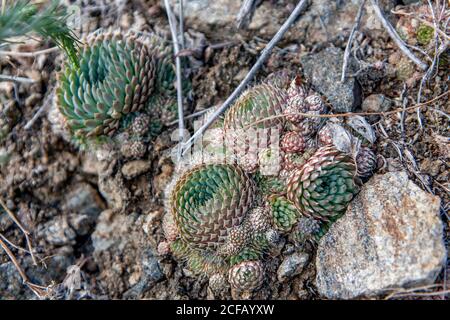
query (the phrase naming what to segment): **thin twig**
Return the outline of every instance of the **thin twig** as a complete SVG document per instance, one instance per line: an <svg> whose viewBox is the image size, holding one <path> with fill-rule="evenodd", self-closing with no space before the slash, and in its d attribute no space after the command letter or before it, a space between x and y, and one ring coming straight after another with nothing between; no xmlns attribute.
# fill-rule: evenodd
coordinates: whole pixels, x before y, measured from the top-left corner
<svg viewBox="0 0 450 320"><path fill-rule="evenodd" d="M342 71L341 82L344 82L346 74L346 71L349 60L350 55L353 41L355 33L359 28L362 16L363 16L364 8L366 1L367 0L361 0L361 1L355 21L354 25L351 31L346 47L344 54L344 57Z"/></svg>
<svg viewBox="0 0 450 320"><path fill-rule="evenodd" d="M190 139L183 143L182 150L183 150L182 154L184 155L198 138L202 135L213 122L225 111L244 90L250 81L252 80L256 73L267 59L275 46L281 39L303 10L305 9L309 2L308 0L301 0L297 5L286 22L285 22L262 52L259 58L239 85L221 106L207 120L204 125L197 130Z"/></svg>
<svg viewBox="0 0 450 320"><path fill-rule="evenodd" d="M408 100L407 95L407 89L406 82L403 86L403 89L401 93L402 109L401 118L400 122L401 128L402 141L405 142L405 136L404 123L406 112L406 108Z"/></svg>
<svg viewBox="0 0 450 320"><path fill-rule="evenodd" d="M13 243L9 240L1 233L0 234L0 238L6 243L15 249L21 252L28 253L26 254L31 254L28 250L17 245Z"/></svg>
<svg viewBox="0 0 450 320"><path fill-rule="evenodd" d="M181 146L184 140L184 133L185 125L184 127L183 103L182 80L181 59L178 55L180 50L176 29L174 17L173 13L168 0L164 1L169 23L170 28L173 41L174 52L176 63L176 76L177 96L178 112L178 116L179 120L178 125L180 144L179 152L178 154L181 158L182 150Z"/></svg>
<svg viewBox="0 0 450 320"><path fill-rule="evenodd" d="M51 105L50 101L52 98L52 94L49 94L32 118L28 121L24 127L25 130L29 130L34 124L49 107Z"/></svg>
<svg viewBox="0 0 450 320"><path fill-rule="evenodd" d="M191 114L184 117L185 121L186 120L200 116L206 113L214 107L210 107L210 108L205 109ZM173 125L178 124L179 120L174 120L168 124L168 126L172 126Z"/></svg>
<svg viewBox="0 0 450 320"><path fill-rule="evenodd" d="M0 240L0 245L6 253L15 267L18 272L24 283L37 297L41 299L45 297L46 296L46 292L48 289L48 287L44 287L39 285L34 284L30 281L28 277L22 268L14 255L3 240L1 238Z"/></svg>
<svg viewBox="0 0 450 320"><path fill-rule="evenodd" d="M237 28L239 29L246 28L250 21L255 9L256 9L256 0L244 0L243 4L242 4L237 16Z"/></svg>
<svg viewBox="0 0 450 320"><path fill-rule="evenodd" d="M432 78L433 71L435 69L439 59L439 36L437 31L438 29L436 18L433 7L430 1L428 0L428 5L432 14L434 26L434 42L435 40L434 46L435 48L433 60L431 65L423 76L420 83L417 99L417 103L421 103L422 91L424 86L427 81ZM420 109L418 108L416 112L419 125L422 130L423 128L422 122L421 120Z"/></svg>
<svg viewBox="0 0 450 320"><path fill-rule="evenodd" d="M416 287L410 288L398 288L392 289L390 290L394 290L383 299L387 300L396 297L411 295L433 295L442 294L443 292L448 293L447 290L431 292L419 293L415 291L426 290L428 290L443 287L443 285L438 283L434 284Z"/></svg>
<svg viewBox="0 0 450 320"><path fill-rule="evenodd" d="M28 52L8 51L0 51L0 56L6 56L25 57L35 57L39 55L51 53L59 50L59 47L53 47L46 49L32 52Z"/></svg>
<svg viewBox="0 0 450 320"><path fill-rule="evenodd" d="M378 4L378 0L370 0L373 8L378 18L390 36L397 45L403 52L410 59L423 70L428 70L428 65L423 62L412 53L407 47L403 41L399 36L393 27L383 14Z"/></svg>
<svg viewBox="0 0 450 320"><path fill-rule="evenodd" d="M28 78L20 77L16 76L0 75L0 81L8 81L12 82L30 84L34 84L35 82L35 80Z"/></svg>
<svg viewBox="0 0 450 320"><path fill-rule="evenodd" d="M179 0L179 24L180 36L181 50L184 50L185 48L184 29L184 0Z"/></svg>
<svg viewBox="0 0 450 320"><path fill-rule="evenodd" d="M22 232L24 234L29 251L33 261L34 265L37 265L37 262L32 250L31 241L29 237L30 233L22 224L16 217L13 212L9 209L1 198L0 199L0 205L19 228Z"/></svg>

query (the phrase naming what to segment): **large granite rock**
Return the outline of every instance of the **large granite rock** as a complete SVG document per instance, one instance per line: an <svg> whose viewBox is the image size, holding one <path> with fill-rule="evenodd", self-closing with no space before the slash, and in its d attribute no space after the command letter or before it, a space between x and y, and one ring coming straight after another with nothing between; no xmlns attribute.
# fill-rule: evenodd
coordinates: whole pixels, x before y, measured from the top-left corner
<svg viewBox="0 0 450 320"><path fill-rule="evenodd" d="M320 241L316 260L317 272L317 286L320 294L328 298L337 299L347 299L362 296L372 296L385 293L394 288L430 284L434 282L444 263L446 256L446 252L443 240L443 226L439 213L440 199L422 190L410 180L404 171L375 176L366 184L358 196L353 200L344 217L337 221Z"/></svg>

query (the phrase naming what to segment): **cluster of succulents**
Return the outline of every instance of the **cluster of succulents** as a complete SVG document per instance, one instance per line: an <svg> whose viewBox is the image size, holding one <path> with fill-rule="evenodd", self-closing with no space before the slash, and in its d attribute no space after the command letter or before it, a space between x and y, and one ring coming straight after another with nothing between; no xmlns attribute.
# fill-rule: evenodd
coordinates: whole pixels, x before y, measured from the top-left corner
<svg viewBox="0 0 450 320"><path fill-rule="evenodd" d="M370 127L363 118L344 121L338 120L328 121L320 115L327 113L326 104L320 95L307 87L300 77L296 77L287 85L275 76L269 81L248 89L225 114L223 122L218 126L224 141L224 147L210 150L225 150L226 157L219 159L203 153L181 161L178 165L178 171L167 191L166 213L162 222L166 240L160 246L160 254L170 253L195 273L209 275L211 289L218 292L229 286L237 292L252 292L264 283L265 268L264 259L274 252L282 237L297 231L296 225L308 219L316 221L311 227L302 230L311 230L308 235L298 235L299 239L316 239L325 233L329 226L343 214L351 200L359 192L362 181L370 176L376 168L376 157L370 148L375 139Z"/></svg>
<svg viewBox="0 0 450 320"><path fill-rule="evenodd" d="M134 31L106 30L90 34L82 40L83 44L78 55L79 66L67 61L58 75L55 93L55 110L58 114L58 119L70 138L83 146L90 142L105 142L126 133L121 139L127 146L123 147L124 155L135 156L143 153L143 140L161 127L160 117L163 110L170 109L175 102L176 90L174 85L175 75L171 49L162 38L155 35L143 35Z"/></svg>

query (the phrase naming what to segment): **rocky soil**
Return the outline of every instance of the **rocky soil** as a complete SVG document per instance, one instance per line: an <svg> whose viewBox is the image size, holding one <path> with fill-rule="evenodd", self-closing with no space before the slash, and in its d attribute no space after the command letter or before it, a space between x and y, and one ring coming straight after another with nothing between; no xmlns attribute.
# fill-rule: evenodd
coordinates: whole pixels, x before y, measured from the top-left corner
<svg viewBox="0 0 450 320"><path fill-rule="evenodd" d="M161 128L156 125L154 141L146 146L139 157L129 158L108 153L80 151L56 132L47 116L51 103L56 70L60 68L63 56L57 51L32 57L0 55L0 73L27 77L34 80L33 84L0 82L0 197L30 234L36 264L29 253L16 249L28 247L23 233L4 211L0 210L0 234L11 242L10 248L32 283L48 288L45 295L49 299L236 299L229 291L216 295L208 287L208 279L198 279L169 255L162 254L157 245L163 240L161 221L164 210L164 189L171 179L174 165L171 160L173 113ZM313 223L307 219L301 221L293 234L285 239L267 263L267 277L262 288L250 298L277 299L369 298L445 299L450 270L448 261L449 218L450 105L448 95L440 98L449 88L448 66L439 70L422 90L422 102L433 100L417 112L402 112L366 117L377 133L378 171L353 201L344 217L337 222L319 242L298 241ZM333 112L384 112L416 104L422 72L405 59L371 12L363 18L356 36L346 81L340 83L343 54L358 8L358 1L315 0L280 42L256 77L259 81L271 73L286 69L295 74L300 74L326 98ZM258 57L260 52L290 14L297 0L261 1L247 29L237 30L235 21L241 1L229 0L185 0L185 36L187 48L183 54L190 63L185 74L192 80L192 90L186 98L187 115L222 103L239 84ZM160 34L169 39L170 34L163 4L156 0L100 1L70 0L80 7L85 20L79 33L84 34L102 27L133 28ZM0 249L0 299L37 299L36 295L23 283L16 268L4 251ZM29 52L51 47L51 43L30 42L13 45L7 50ZM383 0L381 4L394 25L399 18L389 11L409 1ZM194 125L192 119L187 122L191 133Z"/></svg>

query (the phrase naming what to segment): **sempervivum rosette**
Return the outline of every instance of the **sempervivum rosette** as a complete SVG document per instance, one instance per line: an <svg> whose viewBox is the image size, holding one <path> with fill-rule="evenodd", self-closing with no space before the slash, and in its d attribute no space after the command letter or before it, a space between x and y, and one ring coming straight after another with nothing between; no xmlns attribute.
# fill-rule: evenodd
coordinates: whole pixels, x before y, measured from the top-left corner
<svg viewBox="0 0 450 320"><path fill-rule="evenodd" d="M65 124L70 133L79 138L86 138L102 136L111 136L119 127L123 118L127 115L142 109L147 106L152 96L166 93L170 94L173 89L174 69L170 59L170 48L164 44L162 40L155 36L140 37L132 31L124 34L119 31L106 31L89 35L85 40L79 56L80 61L79 66L67 63L59 74L56 92L56 102Z"/></svg>
<svg viewBox="0 0 450 320"><path fill-rule="evenodd" d="M263 264L259 261L245 261L240 263L233 266L229 271L229 282L233 288L239 291L252 291L259 288L262 284L264 280L264 269Z"/></svg>
<svg viewBox="0 0 450 320"><path fill-rule="evenodd" d="M258 161L257 147L265 145L270 148L271 140L271 134L277 134L277 137L283 126L283 119L279 117L282 113L282 107L286 99L285 91L275 86L267 84L260 84L244 92L234 104L227 112L224 119L224 129L226 133L226 140L227 146L237 154L238 160L246 156L254 159L255 163Z"/></svg>
<svg viewBox="0 0 450 320"><path fill-rule="evenodd" d="M247 217L245 223L251 229L249 230L255 233L255 232L259 232L266 231L271 226L270 217L270 212L269 208L265 207L254 207L247 215Z"/></svg>
<svg viewBox="0 0 450 320"><path fill-rule="evenodd" d="M240 225L235 227L231 229L228 233L227 239L223 245L218 249L218 254L226 256L231 256L236 254L240 252L248 243L251 237L251 228L245 224Z"/></svg>
<svg viewBox="0 0 450 320"><path fill-rule="evenodd" d="M368 178L372 176L377 166L377 158L375 154L370 148L362 146L358 151L355 158L356 162L357 170L357 174L362 178Z"/></svg>
<svg viewBox="0 0 450 320"><path fill-rule="evenodd" d="M197 248L215 248L220 244L224 243L231 230L241 224L255 197L255 185L251 178L238 166L227 164L208 164L195 167L179 178L170 196L170 207L178 228L181 238L191 246Z"/></svg>
<svg viewBox="0 0 450 320"><path fill-rule="evenodd" d="M299 169L292 174L288 182L288 199L295 204L302 214L308 216L312 216L318 219L327 221L334 217L339 216L344 213L349 203L353 197L359 190L359 181L356 177L356 167L351 157L339 151L334 146L326 146L318 149L314 155Z"/></svg>
<svg viewBox="0 0 450 320"><path fill-rule="evenodd" d="M274 226L279 230L285 232L290 231L297 221L300 215L297 209L294 204L289 201L289 200L282 196L271 196L268 201L270 205L273 222Z"/></svg>
<svg viewBox="0 0 450 320"><path fill-rule="evenodd" d="M282 138L280 143L281 147L281 149L287 153L299 153L305 150L306 146L306 144L305 137L297 132L293 131L290 131L285 134Z"/></svg>
<svg viewBox="0 0 450 320"><path fill-rule="evenodd" d="M287 91L287 102L283 112L286 118L286 120L294 124L300 123L305 117L299 113L305 113L307 110L305 104L305 99L308 94L308 90L302 81L301 77L297 76L291 83Z"/></svg>

